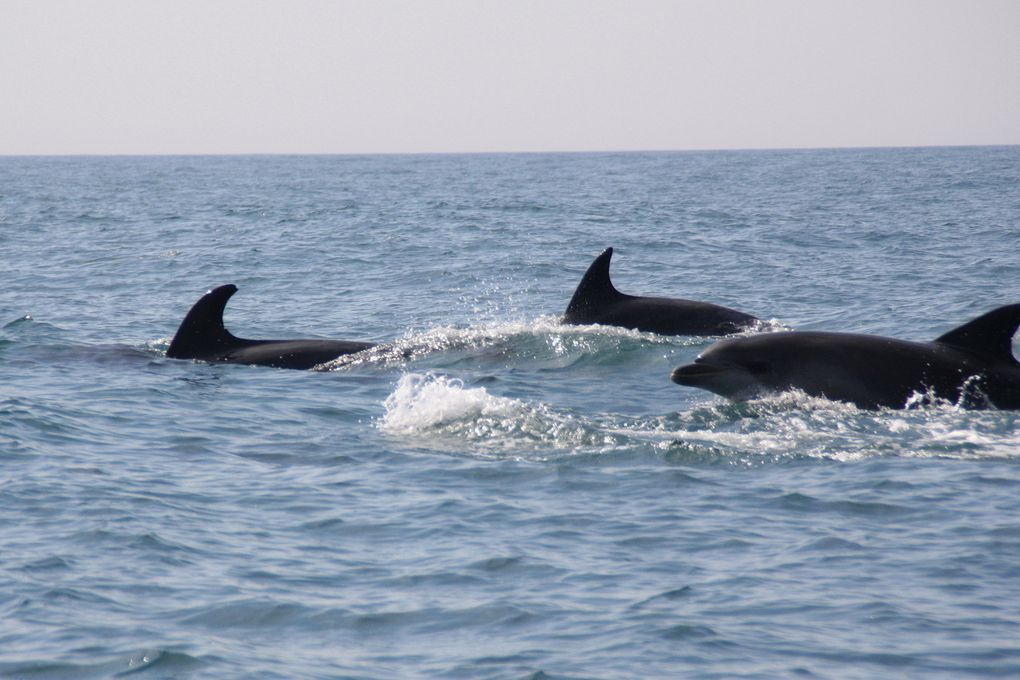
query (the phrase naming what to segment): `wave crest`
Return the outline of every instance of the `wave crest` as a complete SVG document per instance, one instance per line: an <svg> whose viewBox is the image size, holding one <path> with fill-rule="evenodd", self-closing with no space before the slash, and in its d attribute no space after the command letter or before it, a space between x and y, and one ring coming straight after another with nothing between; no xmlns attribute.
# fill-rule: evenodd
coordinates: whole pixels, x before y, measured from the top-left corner
<svg viewBox="0 0 1020 680"><path fill-rule="evenodd" d="M562 324L556 316L545 316L526 322L509 322L463 327L436 327L423 331L411 332L403 338L354 354L342 356L319 366L318 370L332 371L362 366L398 366L426 358L443 366L482 361L512 362L516 366L523 364L565 367L589 358L607 362L621 362L628 352L647 350L650 345L680 348L705 345L705 338L681 336L665 336L609 326L578 326Z"/></svg>

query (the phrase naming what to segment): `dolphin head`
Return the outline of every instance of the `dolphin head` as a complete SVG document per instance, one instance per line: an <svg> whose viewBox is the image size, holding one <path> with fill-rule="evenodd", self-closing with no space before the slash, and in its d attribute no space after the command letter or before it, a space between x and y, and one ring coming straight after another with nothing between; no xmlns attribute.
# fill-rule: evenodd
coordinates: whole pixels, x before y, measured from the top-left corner
<svg viewBox="0 0 1020 680"><path fill-rule="evenodd" d="M782 390L784 386L777 383L777 367L773 357L756 346L757 342L747 342L755 338L732 338L718 341L698 356L693 363L678 367L671 373L671 380L678 384L703 389L736 401L751 399L764 394Z"/></svg>

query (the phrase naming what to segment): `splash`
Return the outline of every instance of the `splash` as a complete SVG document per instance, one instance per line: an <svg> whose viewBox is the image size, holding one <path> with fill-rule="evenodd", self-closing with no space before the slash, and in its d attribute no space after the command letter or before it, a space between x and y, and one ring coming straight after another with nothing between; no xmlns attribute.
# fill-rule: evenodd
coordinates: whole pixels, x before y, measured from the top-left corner
<svg viewBox="0 0 1020 680"><path fill-rule="evenodd" d="M847 403L832 401L793 391L741 403L714 401L662 419L648 428L650 435L662 438L668 450L684 452L693 447L699 451L711 451L715 458L742 464L757 464L804 459L814 459L850 462L877 457L942 458L965 459L1017 457L1020 441L1016 433L1018 413L1005 411L971 411L945 401L916 404L909 410L864 410Z"/></svg>
<svg viewBox="0 0 1020 680"><path fill-rule="evenodd" d="M527 409L525 404L517 400L490 395L485 388L466 388L462 381L442 376L426 375L405 375L400 380L395 390L383 403L386 410L382 423L383 429L392 433L413 434L438 427L448 423L484 418L495 419L513 419L524 415Z"/></svg>
<svg viewBox="0 0 1020 680"><path fill-rule="evenodd" d="M393 392L384 401L385 413L378 424L380 430L393 436L429 439L430 446L445 443L444 449L490 452L504 451L581 450L613 446L619 443L617 437L603 431L595 424L566 413L556 412L548 406L490 394L485 387L466 387L462 380L432 373L403 375ZM539 453L528 458L545 458Z"/></svg>

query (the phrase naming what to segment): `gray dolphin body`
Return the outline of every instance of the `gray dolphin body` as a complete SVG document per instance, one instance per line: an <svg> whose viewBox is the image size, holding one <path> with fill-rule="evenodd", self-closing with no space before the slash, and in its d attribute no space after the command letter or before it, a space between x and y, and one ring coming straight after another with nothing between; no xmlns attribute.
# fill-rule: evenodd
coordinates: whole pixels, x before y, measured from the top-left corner
<svg viewBox="0 0 1020 680"><path fill-rule="evenodd" d="M572 296L562 320L567 324L602 324L667 335L722 335L741 331L759 320L755 317L729 308L709 303L673 298L631 296L620 292L611 283L609 271L613 248L608 248L592 262Z"/></svg>
<svg viewBox="0 0 1020 680"><path fill-rule="evenodd" d="M182 322L167 351L167 356L171 358L258 365L295 369L308 369L341 356L374 347L373 343L311 339L273 340L252 340L235 337L224 327L223 314L227 301L238 289L232 283L209 291L195 303Z"/></svg>
<svg viewBox="0 0 1020 680"><path fill-rule="evenodd" d="M911 342L881 336L822 332L786 332L720 340L712 345L691 364L675 368L670 378L676 383L708 390L736 401L796 389L813 396L852 403L861 408L904 408L914 395L931 396L974 408L1020 409L1020 366L1012 352L1012 339L1020 323L1020 303L997 308L929 342Z"/></svg>

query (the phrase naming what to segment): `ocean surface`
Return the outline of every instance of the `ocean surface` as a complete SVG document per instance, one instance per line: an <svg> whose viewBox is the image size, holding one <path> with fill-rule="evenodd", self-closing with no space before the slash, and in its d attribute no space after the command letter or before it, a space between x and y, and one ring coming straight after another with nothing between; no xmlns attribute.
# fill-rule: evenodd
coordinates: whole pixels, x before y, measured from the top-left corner
<svg viewBox="0 0 1020 680"><path fill-rule="evenodd" d="M1020 147L735 152L511 155L0 158L0 676L15 678L496 678L503 679L1020 677L1020 412L962 410L951 404L878 412L794 394L740 404L669 382L670 371L710 346L713 338L669 337L597 326L563 327L557 321L591 259L613 245L613 282L625 293L705 299L765 318L765 328L866 332L927 341L995 306L1020 301ZM226 310L226 326L240 337L319 337L384 343L321 370L299 371L167 359L165 351L184 314L207 289L229 282L240 287Z"/></svg>

